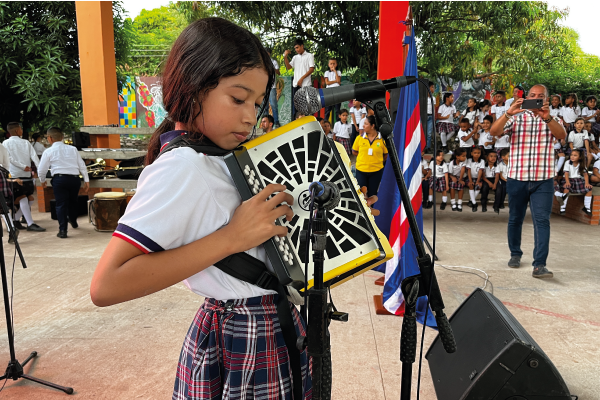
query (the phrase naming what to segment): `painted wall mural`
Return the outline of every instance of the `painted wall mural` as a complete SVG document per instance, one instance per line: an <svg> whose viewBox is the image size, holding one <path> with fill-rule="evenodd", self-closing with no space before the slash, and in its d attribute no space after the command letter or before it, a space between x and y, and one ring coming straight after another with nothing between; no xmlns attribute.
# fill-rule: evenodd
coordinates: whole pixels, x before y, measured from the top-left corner
<svg viewBox="0 0 600 400"><path fill-rule="evenodd" d="M162 84L159 77L135 77L136 83L138 118L138 127L147 127L154 128L159 126L167 115L162 102Z"/></svg>
<svg viewBox="0 0 600 400"><path fill-rule="evenodd" d="M137 128L137 109L136 100L135 81L134 77L127 77L126 84L119 95L119 126L126 128Z"/></svg>

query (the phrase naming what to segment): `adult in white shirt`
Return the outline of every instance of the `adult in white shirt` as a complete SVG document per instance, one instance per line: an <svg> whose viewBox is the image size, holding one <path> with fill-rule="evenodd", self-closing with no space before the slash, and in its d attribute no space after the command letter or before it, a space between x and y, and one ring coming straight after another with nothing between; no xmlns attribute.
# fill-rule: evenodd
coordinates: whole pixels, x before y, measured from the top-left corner
<svg viewBox="0 0 600 400"><path fill-rule="evenodd" d="M294 75L292 85L292 115L296 115L293 99L297 90L301 87L310 86L312 82L311 75L315 68L314 58L313 54L307 52L304 47L304 43L302 39L297 39L294 48L297 54L293 57L291 61L288 61L288 55L290 54L290 50L284 50L284 62L287 69L294 69Z"/></svg>
<svg viewBox="0 0 600 400"><path fill-rule="evenodd" d="M334 58L330 58L328 64L329 70L324 73L324 80L327 88L339 87L341 83L341 71L337 70L337 60ZM339 103L332 106L326 106L324 114L326 120L329 120L331 111L335 107L336 112L335 117L339 118L341 103Z"/></svg>
<svg viewBox="0 0 600 400"><path fill-rule="evenodd" d="M15 203L19 203L19 210L14 216L14 226L20 229L25 229L18 220L22 214L27 222L27 230L41 232L46 230L34 223L31 213L31 206L34 201L33 194L35 190L31 166L32 161L36 166L39 166L39 160L33 147L27 140L22 139L23 130L18 122L12 122L7 125L7 130L11 137L2 143L8 151L9 155L10 163L9 171L12 177L21 179L23 182L23 186L13 186L14 191Z"/></svg>
<svg viewBox="0 0 600 400"><path fill-rule="evenodd" d="M46 149L44 145L40 142L43 140L43 136L39 133L36 133L32 135L32 137L33 147L36 152L36 154L39 159L43 153Z"/></svg>
<svg viewBox="0 0 600 400"><path fill-rule="evenodd" d="M89 179L85 164L74 146L67 145L62 142L64 136L62 131L59 128L53 127L47 130L48 141L52 146L43 153L39 168L39 178L43 188L47 187L46 178L46 174L49 168L52 173L52 184L56 202L56 212L59 225L59 231L57 235L60 238L67 238L67 223L70 222L73 228L77 228L78 204L78 197L81 185L79 175L80 173L84 179L84 186L86 193L89 188Z"/></svg>
<svg viewBox="0 0 600 400"><path fill-rule="evenodd" d="M0 142L0 166L1 166L7 170L9 170L10 164L10 159L8 151Z"/></svg>

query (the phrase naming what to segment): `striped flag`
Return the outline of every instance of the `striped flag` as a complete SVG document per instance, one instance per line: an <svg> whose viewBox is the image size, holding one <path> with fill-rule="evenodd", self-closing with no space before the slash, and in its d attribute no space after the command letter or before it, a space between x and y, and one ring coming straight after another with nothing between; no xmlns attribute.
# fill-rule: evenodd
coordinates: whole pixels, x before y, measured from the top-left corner
<svg viewBox="0 0 600 400"><path fill-rule="evenodd" d="M383 302L386 309L396 315L404 316L404 299L401 290L401 284L404 278L418 274L417 251L401 201L392 167L388 166L384 171L376 205L381 213L376 219L377 225L388 238L395 256L385 264L385 283L383 293ZM424 130L421 124L418 88L418 83L401 88L397 115L394 127L394 139L405 180L421 233L423 229L423 218L421 180L422 174L420 165L422 148L425 144ZM404 44L408 44L408 54L403 76L418 76L414 28L412 28L412 36L404 36ZM420 297L417 303L417 320L423 324L426 308L426 297ZM426 325L436 327L435 319L430 310Z"/></svg>

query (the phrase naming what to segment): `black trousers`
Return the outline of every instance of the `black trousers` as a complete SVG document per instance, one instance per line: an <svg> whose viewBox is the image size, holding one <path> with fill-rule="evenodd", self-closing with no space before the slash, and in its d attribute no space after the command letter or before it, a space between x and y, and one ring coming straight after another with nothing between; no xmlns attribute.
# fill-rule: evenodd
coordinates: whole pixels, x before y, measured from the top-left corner
<svg viewBox="0 0 600 400"><path fill-rule="evenodd" d="M494 208L498 208L502 205L503 205L505 200L507 191L506 190L506 182L501 179L499 179L496 189L494 205Z"/></svg>
<svg viewBox="0 0 600 400"><path fill-rule="evenodd" d="M490 190L493 190L487 182L488 181L483 180L482 183L481 196L480 200L482 205L487 205L488 201L488 197ZM496 188L496 194L498 193ZM498 184L496 187L498 188Z"/></svg>
<svg viewBox="0 0 600 400"><path fill-rule="evenodd" d="M424 179L426 180L422 180L422 199L424 205L427 201L428 203L429 190L430 188L429 179Z"/></svg>
<svg viewBox="0 0 600 400"><path fill-rule="evenodd" d="M52 184L56 202L56 211L59 224L59 230L63 231L67 231L68 221L76 222L78 214L78 196L81 185L80 178L77 176L57 176L52 178Z"/></svg>
<svg viewBox="0 0 600 400"><path fill-rule="evenodd" d="M300 87L294 86L292 88L292 110L291 121L294 121L296 118L296 111L294 103L294 98L297 91L298 91Z"/></svg>
<svg viewBox="0 0 600 400"><path fill-rule="evenodd" d="M367 187L367 197L377 195L378 191L382 178L384 168L374 172L363 172L356 169L356 178L357 182L362 189L363 186Z"/></svg>

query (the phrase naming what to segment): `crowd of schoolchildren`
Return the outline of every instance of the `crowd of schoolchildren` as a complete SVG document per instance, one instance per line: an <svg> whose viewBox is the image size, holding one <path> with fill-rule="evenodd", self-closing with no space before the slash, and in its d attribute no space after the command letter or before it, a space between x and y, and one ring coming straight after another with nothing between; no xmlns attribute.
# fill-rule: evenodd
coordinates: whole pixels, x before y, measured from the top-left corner
<svg viewBox="0 0 600 400"><path fill-rule="evenodd" d="M469 206L473 212L479 211L476 197L480 194L481 212L487 212L489 191L495 191L493 209L497 214L504 206L510 146L510 139L507 135L493 136L489 132L494 121L506 112L514 100L523 96L523 89L516 86L513 98L507 100L504 91L497 91L494 96L494 105L488 100L469 99L467 107L462 113L455 110L453 93L443 93L440 107L435 112L435 98L432 106L430 101L428 112L436 114L436 127L442 146L429 162L422 160L423 208L432 208L433 190L442 193L441 211L447 207L449 189L452 211L462 212L463 190L469 190ZM555 195L561 207L561 214L565 214L569 194L585 194L583 211L591 216L592 185L600 186L600 152L598 146L600 135L600 110L595 96L587 96L583 110L579 108L577 94L571 93L563 101L560 95L551 95L550 114L561 121L567 133L567 137L554 143L556 163ZM430 151L432 128L428 127L427 148L424 153ZM451 160L446 163L444 154L451 154ZM437 173L433 180L433 167ZM458 127L453 121L458 118Z"/></svg>

